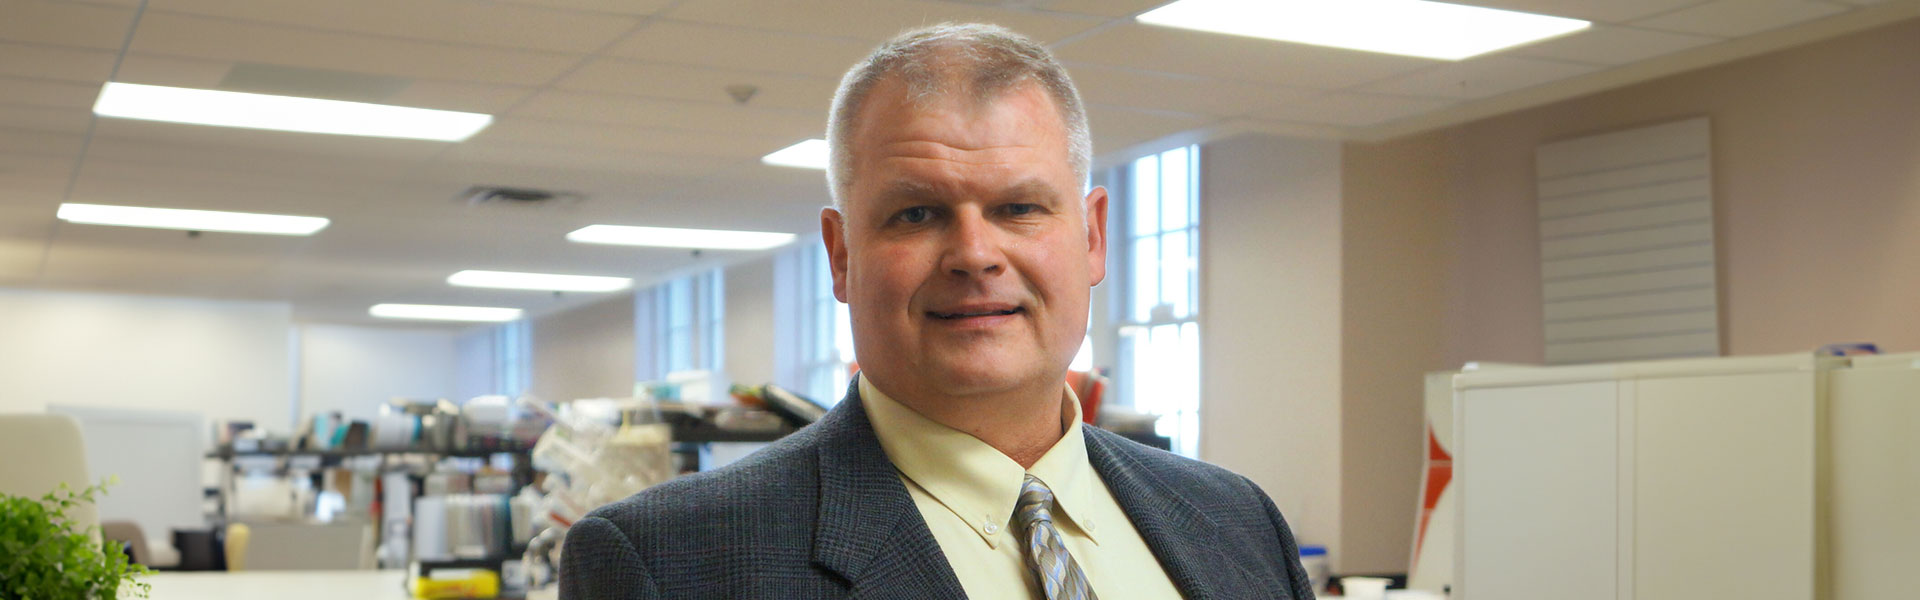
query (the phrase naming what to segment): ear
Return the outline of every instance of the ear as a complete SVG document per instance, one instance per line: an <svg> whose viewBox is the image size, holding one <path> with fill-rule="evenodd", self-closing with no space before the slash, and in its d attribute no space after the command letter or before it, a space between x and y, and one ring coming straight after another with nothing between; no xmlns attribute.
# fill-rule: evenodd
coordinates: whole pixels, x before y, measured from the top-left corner
<svg viewBox="0 0 1920 600"><path fill-rule="evenodd" d="M837 300L844 303L848 302L846 291L846 283L848 264L844 218L840 211L831 207L822 208L820 217L821 233L827 255L832 278L834 295Z"/></svg>
<svg viewBox="0 0 1920 600"><path fill-rule="evenodd" d="M1108 191L1103 187L1095 187L1088 195L1085 201L1085 213L1087 225L1087 239L1089 248L1087 258L1091 280L1090 285L1097 285L1103 281L1106 273Z"/></svg>

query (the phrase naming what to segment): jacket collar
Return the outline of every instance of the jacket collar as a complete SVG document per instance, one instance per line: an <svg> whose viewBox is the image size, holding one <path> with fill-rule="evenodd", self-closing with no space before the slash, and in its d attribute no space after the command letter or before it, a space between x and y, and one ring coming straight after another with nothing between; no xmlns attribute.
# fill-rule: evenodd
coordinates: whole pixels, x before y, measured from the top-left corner
<svg viewBox="0 0 1920 600"><path fill-rule="evenodd" d="M859 396L856 380L841 403L810 428L817 428L822 441L819 446L819 500L812 560L851 582L855 597L890 598L904 597L965 598L961 585L873 431Z"/></svg>

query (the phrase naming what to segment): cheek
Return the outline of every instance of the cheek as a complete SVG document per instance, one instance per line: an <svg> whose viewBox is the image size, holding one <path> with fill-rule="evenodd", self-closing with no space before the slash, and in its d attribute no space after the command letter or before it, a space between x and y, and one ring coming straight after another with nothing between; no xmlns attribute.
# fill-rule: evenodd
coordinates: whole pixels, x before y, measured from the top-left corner
<svg viewBox="0 0 1920 600"><path fill-rule="evenodd" d="M922 273L911 266L925 264L926 260L918 249L910 245L900 244L885 244L868 248L857 280L859 284L852 294L874 305L887 306L905 304L919 286Z"/></svg>

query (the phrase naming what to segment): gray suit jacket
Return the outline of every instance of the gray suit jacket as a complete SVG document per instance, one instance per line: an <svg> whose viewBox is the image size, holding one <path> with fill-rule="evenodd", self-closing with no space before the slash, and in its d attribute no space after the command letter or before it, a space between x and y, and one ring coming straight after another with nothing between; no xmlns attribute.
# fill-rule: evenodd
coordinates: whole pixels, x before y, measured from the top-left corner
<svg viewBox="0 0 1920 600"><path fill-rule="evenodd" d="M938 599L966 597L962 587L873 432L854 385L847 398L820 421L724 469L678 478L597 510L576 523L566 537L560 576L561 600L720 599ZM1093 427L1083 427L1089 459L1177 588L1189 599L1313 599L1290 529L1270 499L1251 481L1220 468L1153 449Z"/></svg>

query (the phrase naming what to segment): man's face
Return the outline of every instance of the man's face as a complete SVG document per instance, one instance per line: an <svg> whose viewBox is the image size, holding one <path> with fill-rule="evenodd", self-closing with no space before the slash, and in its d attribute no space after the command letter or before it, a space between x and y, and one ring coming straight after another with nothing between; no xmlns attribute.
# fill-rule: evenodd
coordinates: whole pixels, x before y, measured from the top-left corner
<svg viewBox="0 0 1920 600"><path fill-rule="evenodd" d="M821 220L837 298L849 304L857 356L863 371L894 395L925 398L977 397L1057 387L1086 331L1090 287L1104 278L1106 191L1098 188L1084 197L1070 164L1062 120L1047 94L1038 85L1026 84L978 106L964 100L942 100L920 107L907 99L903 85L890 79L873 88L851 133L853 174L844 199L844 213L824 209Z"/></svg>

